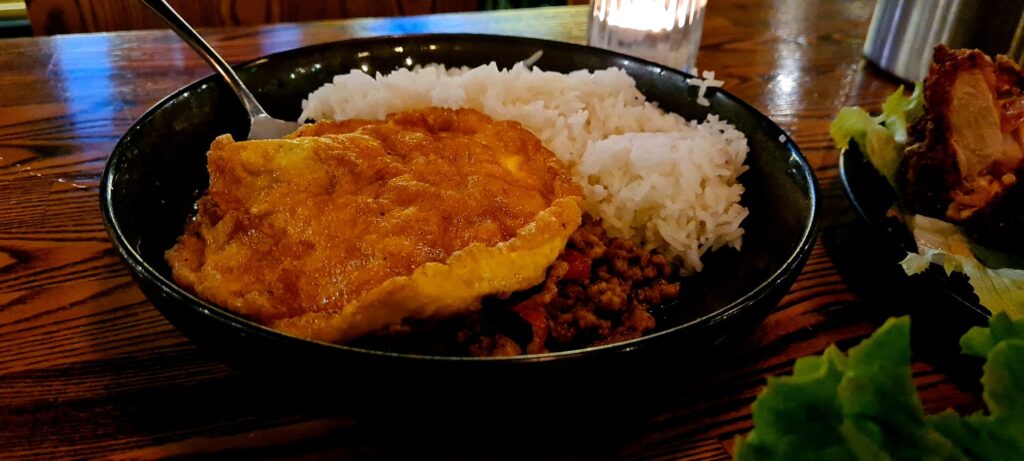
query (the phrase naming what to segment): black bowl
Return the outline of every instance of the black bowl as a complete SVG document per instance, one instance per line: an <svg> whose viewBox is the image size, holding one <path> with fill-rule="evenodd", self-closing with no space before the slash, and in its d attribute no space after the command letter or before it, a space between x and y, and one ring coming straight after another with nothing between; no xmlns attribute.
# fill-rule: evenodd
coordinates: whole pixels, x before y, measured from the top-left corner
<svg viewBox="0 0 1024 461"><path fill-rule="evenodd" d="M509 358L462 358L399 354L307 341L275 332L199 299L174 284L162 255L178 238L199 197L207 189L206 152L213 138L228 131L238 139L247 133L247 118L238 100L218 78L211 76L184 87L157 104L129 129L110 156L102 180L101 206L110 237L148 299L185 334L239 365L263 369L287 366L293 371L320 377L345 377L357 369L400 373L487 372L559 371L567 374L600 363L604 369L614 363L643 363L649 357L680 357L698 350L710 350L720 338L747 331L762 320L788 290L803 267L815 239L819 194L812 170L795 145L778 126L750 106L723 91L710 91L710 108L695 104L696 88L685 83L689 75L642 60L595 48L537 39L479 35L426 35L385 37L332 43L279 53L238 66L237 72L272 115L288 119L298 118L302 98L337 74L356 68L383 73L406 65L437 62L453 66L472 66L494 62L507 67L541 49L544 53L537 65L547 70L563 71L620 67L634 77L641 91L660 106L688 118L702 119L709 113L718 114L749 136L749 170L739 178L746 189L742 202L750 210L742 252L723 250L707 257L705 271L684 281L682 301L656 309L660 327L647 337L614 345L557 353Z"/></svg>
<svg viewBox="0 0 1024 461"><path fill-rule="evenodd" d="M856 143L851 143L849 148L841 153L839 164L840 180L856 214L879 234L881 242L878 248L881 259L878 264L889 264L895 267L909 252L918 252L913 235L903 222L888 215L889 210L897 203L897 195L889 183L867 160ZM963 274L947 275L939 266L931 265L918 279L925 283L910 283L911 279L903 280L910 289L929 290L930 294L965 311L976 321L982 321L991 316L990 311L982 306Z"/></svg>

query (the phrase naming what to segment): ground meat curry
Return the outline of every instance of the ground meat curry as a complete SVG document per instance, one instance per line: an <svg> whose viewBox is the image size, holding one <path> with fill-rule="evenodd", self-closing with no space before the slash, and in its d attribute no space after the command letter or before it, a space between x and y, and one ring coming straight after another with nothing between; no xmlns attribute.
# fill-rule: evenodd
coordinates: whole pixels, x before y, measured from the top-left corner
<svg viewBox="0 0 1024 461"><path fill-rule="evenodd" d="M551 267L544 283L530 291L505 299L488 299L482 310L466 317L432 322L412 322L381 331L358 342L357 346L398 352L487 357L554 352L614 343L638 338L656 327L655 318L648 312L651 307L675 301L681 292L677 273L664 257L654 254L626 240L608 237L599 221L584 217L584 223L573 233L565 250Z"/></svg>
<svg viewBox="0 0 1024 461"><path fill-rule="evenodd" d="M482 356L532 354L636 339L655 325L646 308L677 297L679 285L668 281L673 271L667 261L628 242L607 237L599 223L590 221L581 228L581 191L564 165L519 123L495 121L476 111L433 108L393 114L383 121L351 120L307 125L286 139L236 142L227 136L216 139L209 153L210 188L197 204L198 213L166 257L176 282L202 298L290 335L327 342L373 344L377 348L396 349L403 344L418 344L410 352L454 353Z"/></svg>

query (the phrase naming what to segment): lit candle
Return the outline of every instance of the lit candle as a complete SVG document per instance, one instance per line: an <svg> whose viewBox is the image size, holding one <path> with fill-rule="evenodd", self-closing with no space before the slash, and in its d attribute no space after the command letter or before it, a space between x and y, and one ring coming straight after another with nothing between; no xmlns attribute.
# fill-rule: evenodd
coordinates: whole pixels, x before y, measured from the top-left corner
<svg viewBox="0 0 1024 461"><path fill-rule="evenodd" d="M592 0L589 27L589 45L595 46L636 56L679 69L692 72L695 66L697 51L700 44L703 20L707 0Z"/></svg>

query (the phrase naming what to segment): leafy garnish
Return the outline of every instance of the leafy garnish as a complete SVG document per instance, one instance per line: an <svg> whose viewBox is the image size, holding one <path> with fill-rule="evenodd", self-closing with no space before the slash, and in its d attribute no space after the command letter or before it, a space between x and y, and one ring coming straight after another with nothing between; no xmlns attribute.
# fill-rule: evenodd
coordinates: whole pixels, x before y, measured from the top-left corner
<svg viewBox="0 0 1024 461"><path fill-rule="evenodd" d="M754 430L745 438L737 438L735 456L740 461L772 460L977 459L1024 459L1024 366L1024 320L1012 321L1003 314L992 317L989 328L974 328L960 340L965 354L987 357L982 380L985 390L982 396L989 410L964 417L950 411L926 416L913 386L910 365L909 318L891 318L870 337L844 355L833 344L821 355L801 358L795 363L793 376L772 377L753 405Z"/></svg>
<svg viewBox="0 0 1024 461"><path fill-rule="evenodd" d="M1012 320L1003 314L992 317L989 328L974 327L962 337L960 343L964 354L987 358L981 382L984 388L983 397L989 412L979 412L962 418L948 410L930 418L929 423L947 438L955 443L972 459L1022 459L1024 453L1024 372L1024 320Z"/></svg>
<svg viewBox="0 0 1024 461"><path fill-rule="evenodd" d="M1012 318L1024 318L1024 270L1012 268L993 269L985 266L974 256L971 245L959 228L947 222L919 215L915 215L908 221L908 225L913 233L918 247L918 253L909 253L901 263L904 270L908 275L920 273L927 269L930 264L936 264L942 266L948 275L954 272L962 272L968 277L968 281L982 304L994 314L1004 312Z"/></svg>
<svg viewBox="0 0 1024 461"><path fill-rule="evenodd" d="M905 95L903 86L887 98L882 107L882 113L874 117L870 116L865 110L858 107L843 107L830 127L830 134L837 146L842 149L847 149L851 140L858 144L866 156L879 172L889 180L890 184L895 184L895 175L903 155L903 149L908 139L907 128L914 119L923 113L923 97L922 86L919 81L910 97Z"/></svg>
<svg viewBox="0 0 1024 461"><path fill-rule="evenodd" d="M864 144L867 129L879 123L866 111L859 107L842 107L830 126L830 135L838 148L846 150L851 140L860 145Z"/></svg>
<svg viewBox="0 0 1024 461"><path fill-rule="evenodd" d="M903 85L887 98L882 107L881 121L892 134L894 139L898 144L905 145L908 139L907 128L912 121L924 113L923 100L923 86L921 82L917 82L911 95L905 96Z"/></svg>

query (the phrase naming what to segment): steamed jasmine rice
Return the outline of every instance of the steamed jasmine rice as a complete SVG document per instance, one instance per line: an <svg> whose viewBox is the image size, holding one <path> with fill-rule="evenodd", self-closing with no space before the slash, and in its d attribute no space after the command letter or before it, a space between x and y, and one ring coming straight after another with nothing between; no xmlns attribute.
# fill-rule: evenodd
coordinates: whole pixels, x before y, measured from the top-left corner
<svg viewBox="0 0 1024 461"><path fill-rule="evenodd" d="M500 69L493 63L482 67L448 69L439 65L397 70L390 74L371 76L357 70L338 76L303 100L301 120L382 119L390 113L436 106L451 108L474 108L497 120L515 120L534 133L559 159L568 164L583 187L588 213L600 218L611 236L631 239L678 262L684 274L702 270L700 258L707 250L727 246L740 249L743 231L740 225L748 211L738 203L743 190L736 177L747 168L743 165L748 149L745 136L731 125L711 115L701 124L664 111L649 101L636 89L635 81L622 70L612 68L592 72L583 70L565 74L527 68L520 63L510 69Z"/></svg>

